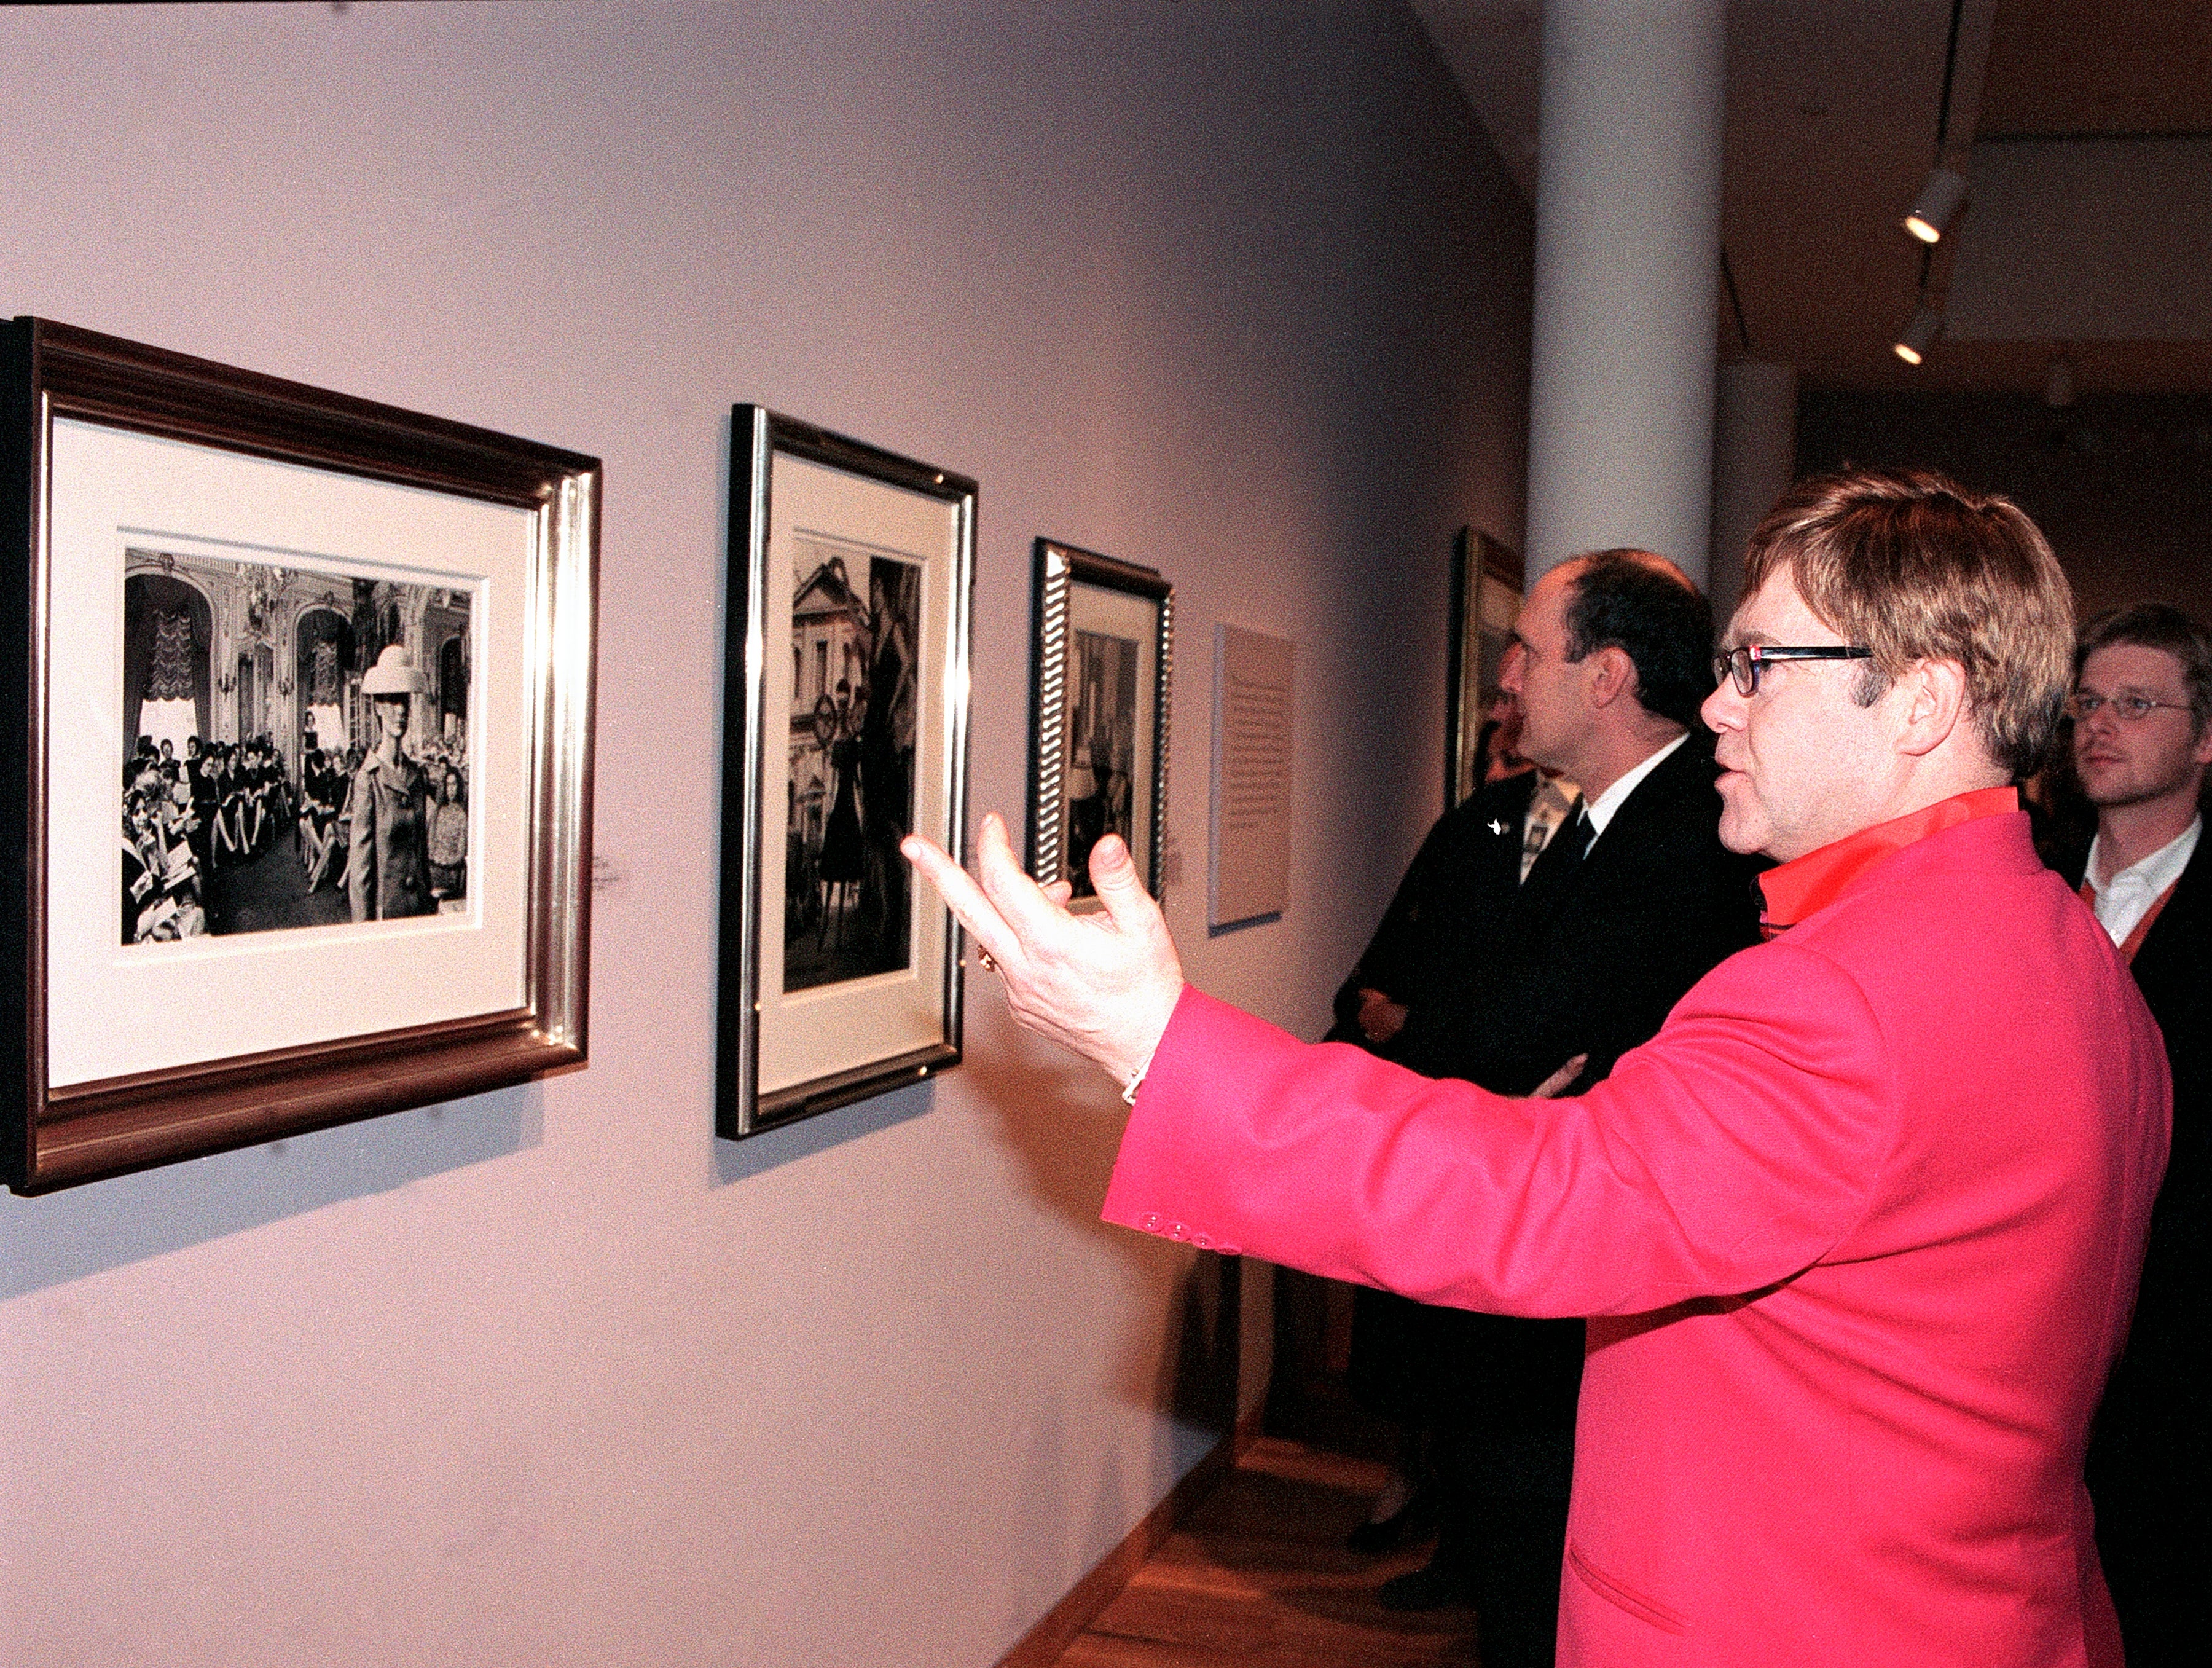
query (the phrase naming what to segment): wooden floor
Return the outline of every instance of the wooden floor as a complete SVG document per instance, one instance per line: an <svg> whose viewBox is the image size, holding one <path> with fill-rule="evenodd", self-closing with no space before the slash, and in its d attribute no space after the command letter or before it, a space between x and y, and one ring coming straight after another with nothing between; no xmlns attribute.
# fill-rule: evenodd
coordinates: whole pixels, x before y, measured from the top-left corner
<svg viewBox="0 0 2212 1668"><path fill-rule="evenodd" d="M1456 1609L1408 1616L1382 1610L1373 1597L1382 1580L1424 1563L1426 1548L1414 1548L1382 1558L1358 1556L1344 1549L1344 1537L1364 1516L1383 1477L1381 1466L1261 1436L1254 1441L1235 1472L1159 1547L1131 1582L1060 1658L1060 1668L1405 1668L1477 1664L1473 1612Z"/></svg>

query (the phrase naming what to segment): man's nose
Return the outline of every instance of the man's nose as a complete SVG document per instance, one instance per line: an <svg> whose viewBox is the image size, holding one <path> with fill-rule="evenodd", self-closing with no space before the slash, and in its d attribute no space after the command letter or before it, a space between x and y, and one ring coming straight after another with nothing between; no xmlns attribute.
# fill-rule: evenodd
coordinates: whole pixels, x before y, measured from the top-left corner
<svg viewBox="0 0 2212 1668"><path fill-rule="evenodd" d="M1706 726L1716 732L1727 728L1741 727L1741 713L1745 699L1735 690L1732 679L1723 679L1701 705L1700 715Z"/></svg>

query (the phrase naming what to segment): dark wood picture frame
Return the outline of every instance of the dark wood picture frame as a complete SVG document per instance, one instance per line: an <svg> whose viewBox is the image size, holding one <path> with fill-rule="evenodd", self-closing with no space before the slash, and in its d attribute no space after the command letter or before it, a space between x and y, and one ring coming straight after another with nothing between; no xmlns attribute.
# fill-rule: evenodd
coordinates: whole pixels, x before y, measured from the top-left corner
<svg viewBox="0 0 2212 1668"><path fill-rule="evenodd" d="M745 403L733 407L726 601L719 917L716 1131L724 1139L743 1139L933 1076L962 1060L963 977L960 928L933 893L911 881L886 830L859 824L880 802L964 861L969 695L977 494L975 480ZM794 920L819 944L843 944L847 910L866 913L870 880L823 880L825 831L849 817L878 898L902 897L882 906L879 947L902 920L889 971L832 965L795 986L788 961ZM914 727L898 788L888 793L867 781L869 749L890 746L867 720L908 706ZM802 599L821 603L855 670L840 681L825 640L818 671L797 646ZM793 583L803 546L839 550L870 563L874 578L859 587L842 558L823 562L812 581ZM851 495L840 509L777 531L804 493ZM916 568L911 603L872 590L885 569ZM886 642L912 682L911 697L882 694ZM918 517L933 530L928 551L914 551L887 529ZM811 800L800 792L794 764L802 755L819 774ZM781 682L781 632L794 634L789 684ZM914 987L914 999L889 1023L875 1001L908 1001L901 984ZM818 1052L838 1059L818 1068L793 1060ZM804 677L821 684L808 708Z"/></svg>
<svg viewBox="0 0 2212 1668"><path fill-rule="evenodd" d="M1134 825L1125 831L1152 895L1163 896L1173 662L1173 586L1159 572L1040 536L1033 551L1032 640L1027 860L1030 874L1042 884L1075 878L1083 854L1073 852L1066 794L1072 691L1069 670L1083 588L1137 599L1150 610L1144 634L1153 663L1151 676L1139 675L1136 694L1150 731L1150 758L1133 759L1130 776L1145 785L1149 807L1131 807Z"/></svg>
<svg viewBox="0 0 2212 1668"><path fill-rule="evenodd" d="M1484 719L1480 692L1495 683L1522 595L1522 563L1511 549L1486 533L1463 526L1455 535L1450 576L1443 789L1445 811L1453 810L1480 786L1480 744Z"/></svg>
<svg viewBox="0 0 2212 1668"><path fill-rule="evenodd" d="M37 1193L495 1088L585 1065L586 1044L592 749L600 464L596 459L41 320L20 317L0 326L0 635L17 647L0 685L0 848L21 857L0 875L0 985L14 1006L0 1034L5 1180L19 1193ZM526 733L517 735L527 834L518 1005L63 1086L50 1081L48 944L55 934L96 930L90 923L49 919L49 872L57 842L96 837L112 850L115 830L52 826L53 629L57 618L84 600L54 593L52 443L59 421L182 443L196 451L298 466L279 490L307 495L363 479L525 512L531 545L519 641Z"/></svg>

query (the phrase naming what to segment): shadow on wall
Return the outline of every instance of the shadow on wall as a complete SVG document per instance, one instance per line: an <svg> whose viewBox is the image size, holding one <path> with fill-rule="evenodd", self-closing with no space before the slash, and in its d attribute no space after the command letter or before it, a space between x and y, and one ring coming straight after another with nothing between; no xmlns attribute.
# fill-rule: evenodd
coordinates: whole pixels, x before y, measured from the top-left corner
<svg viewBox="0 0 2212 1668"><path fill-rule="evenodd" d="M987 1016L991 1033L985 1048L971 1052L967 1087L978 1105L992 1115L1000 1140L1019 1161L1033 1199L1076 1228L1116 1246L1133 1242L1127 1231L1104 1224L1099 1215L1128 1114L1103 1070L1060 1048L1015 1028L1006 1014L1004 999L994 988L985 997L997 1010Z"/></svg>
<svg viewBox="0 0 2212 1668"><path fill-rule="evenodd" d="M457 1103L397 1113L112 1179L49 1196L0 1201L0 1301L307 1213L345 1199L364 1197L542 1144L543 1091L525 1084Z"/></svg>
<svg viewBox="0 0 2212 1668"><path fill-rule="evenodd" d="M717 1138L712 1142L715 1186L738 1183L926 1115L936 1108L936 1080L927 1080L739 1140Z"/></svg>
<svg viewBox="0 0 2212 1668"><path fill-rule="evenodd" d="M1228 1434L1237 1420L1242 1322L1242 1258L1200 1251L1185 1275L1178 1302L1171 1308L1175 1327L1169 1348L1163 1354L1155 1404L1164 1407L1179 1423L1218 1436Z"/></svg>
<svg viewBox="0 0 2212 1668"><path fill-rule="evenodd" d="M1184 1428L1225 1434L1237 1417L1242 1288L1239 1260L1178 1245L1103 1221L1100 1213L1128 1115L1105 1074L1089 1062L1016 1028L1004 1015L1003 999L992 990L983 1015L970 1008L970 1051L962 1068L963 1091L994 1121L1000 1142L1019 1161L1030 1197L1080 1235L1097 1238L1129 1285L1159 1294L1151 1303L1166 1316L1166 1333L1131 1336L1120 1350L1119 1392L1130 1405L1162 1410ZM988 1032L978 1048L976 1030Z"/></svg>
<svg viewBox="0 0 2212 1668"><path fill-rule="evenodd" d="M968 1053L956 1077L962 1099L984 1114L985 1126L1019 1162L1030 1198L1079 1234L1098 1237L1129 1282L1161 1292L1167 1334L1130 1337L1121 1353L1120 1392L1131 1405L1162 1409L1184 1429L1225 1434L1237 1417L1242 1300L1241 1261L1171 1245L1103 1221L1099 1214L1127 1114L1106 1079L1088 1063L971 1008ZM731 1185L935 1111L941 1081L933 1079L741 1141L714 1141L715 1184Z"/></svg>
<svg viewBox="0 0 2212 1668"><path fill-rule="evenodd" d="M1170 1336L1158 1361L1157 1400L1141 1404L1165 1410L1171 1418L1158 1426L1154 1448L1164 1488L1202 1458L1232 1429L1237 1413L1242 1281L1240 1259L1196 1251L1176 1301L1170 1305ZM1058 1554L1066 1544L1112 1549L1129 1530L1127 1482L1111 1463L1100 1469L1087 1492L1069 1473L1071 1436L1058 1417L1058 1403L1043 1403L1028 1449L1024 1499L1057 1504L1063 1519L1058 1526L1024 1536L1021 1589L1048 1605L1065 1595L1068 1578ZM1071 1535L1068 1528L1086 1501L1090 1519Z"/></svg>

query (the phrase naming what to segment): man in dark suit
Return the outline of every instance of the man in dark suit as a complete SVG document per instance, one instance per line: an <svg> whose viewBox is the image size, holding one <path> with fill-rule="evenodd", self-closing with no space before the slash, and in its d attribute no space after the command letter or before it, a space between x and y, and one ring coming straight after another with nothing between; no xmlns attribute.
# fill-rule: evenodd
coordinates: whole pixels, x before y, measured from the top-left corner
<svg viewBox="0 0 2212 1668"><path fill-rule="evenodd" d="M1581 1064L1548 1091L1577 1093L1607 1076L1618 1056L1656 1034L1673 1004L1720 959L1758 941L1753 863L1720 845L1712 738L1696 716L1712 685L1710 607L1679 569L1650 552L1609 550L1553 569L1529 592L1501 681L1522 705L1522 753L1581 785L1580 797L1523 875L1524 822L1540 784L1533 774L1489 785L1443 819L1428 837L1340 1001L1340 1035L1361 1034L1389 1058L1429 1076L1463 1078L1500 1094L1529 1095L1574 1060ZM1428 1379L1438 1420L1439 1548L1428 1568L1384 1585L1383 1603L1408 1610L1467 1598L1478 1608L1486 1668L1552 1661L1583 1338L1583 1324L1427 1311L1407 1373ZM1403 1322L1361 1293L1362 1319Z"/></svg>
<svg viewBox="0 0 2212 1668"><path fill-rule="evenodd" d="M2071 875L2124 955L2164 1037L2173 1081L2172 1156L2154 1210L2134 1323L2093 1429L2087 1466L2100 1549L2132 1668L2197 1660L2202 1649L2201 1594L2212 1528L2212 1403L2197 1361L2212 1312L2203 1283L2212 1239L2212 857L2202 851L2200 802L2212 752L2212 641L2180 610L2153 603L2100 615L2084 628L2078 648L2072 759L2099 820L2095 839Z"/></svg>

